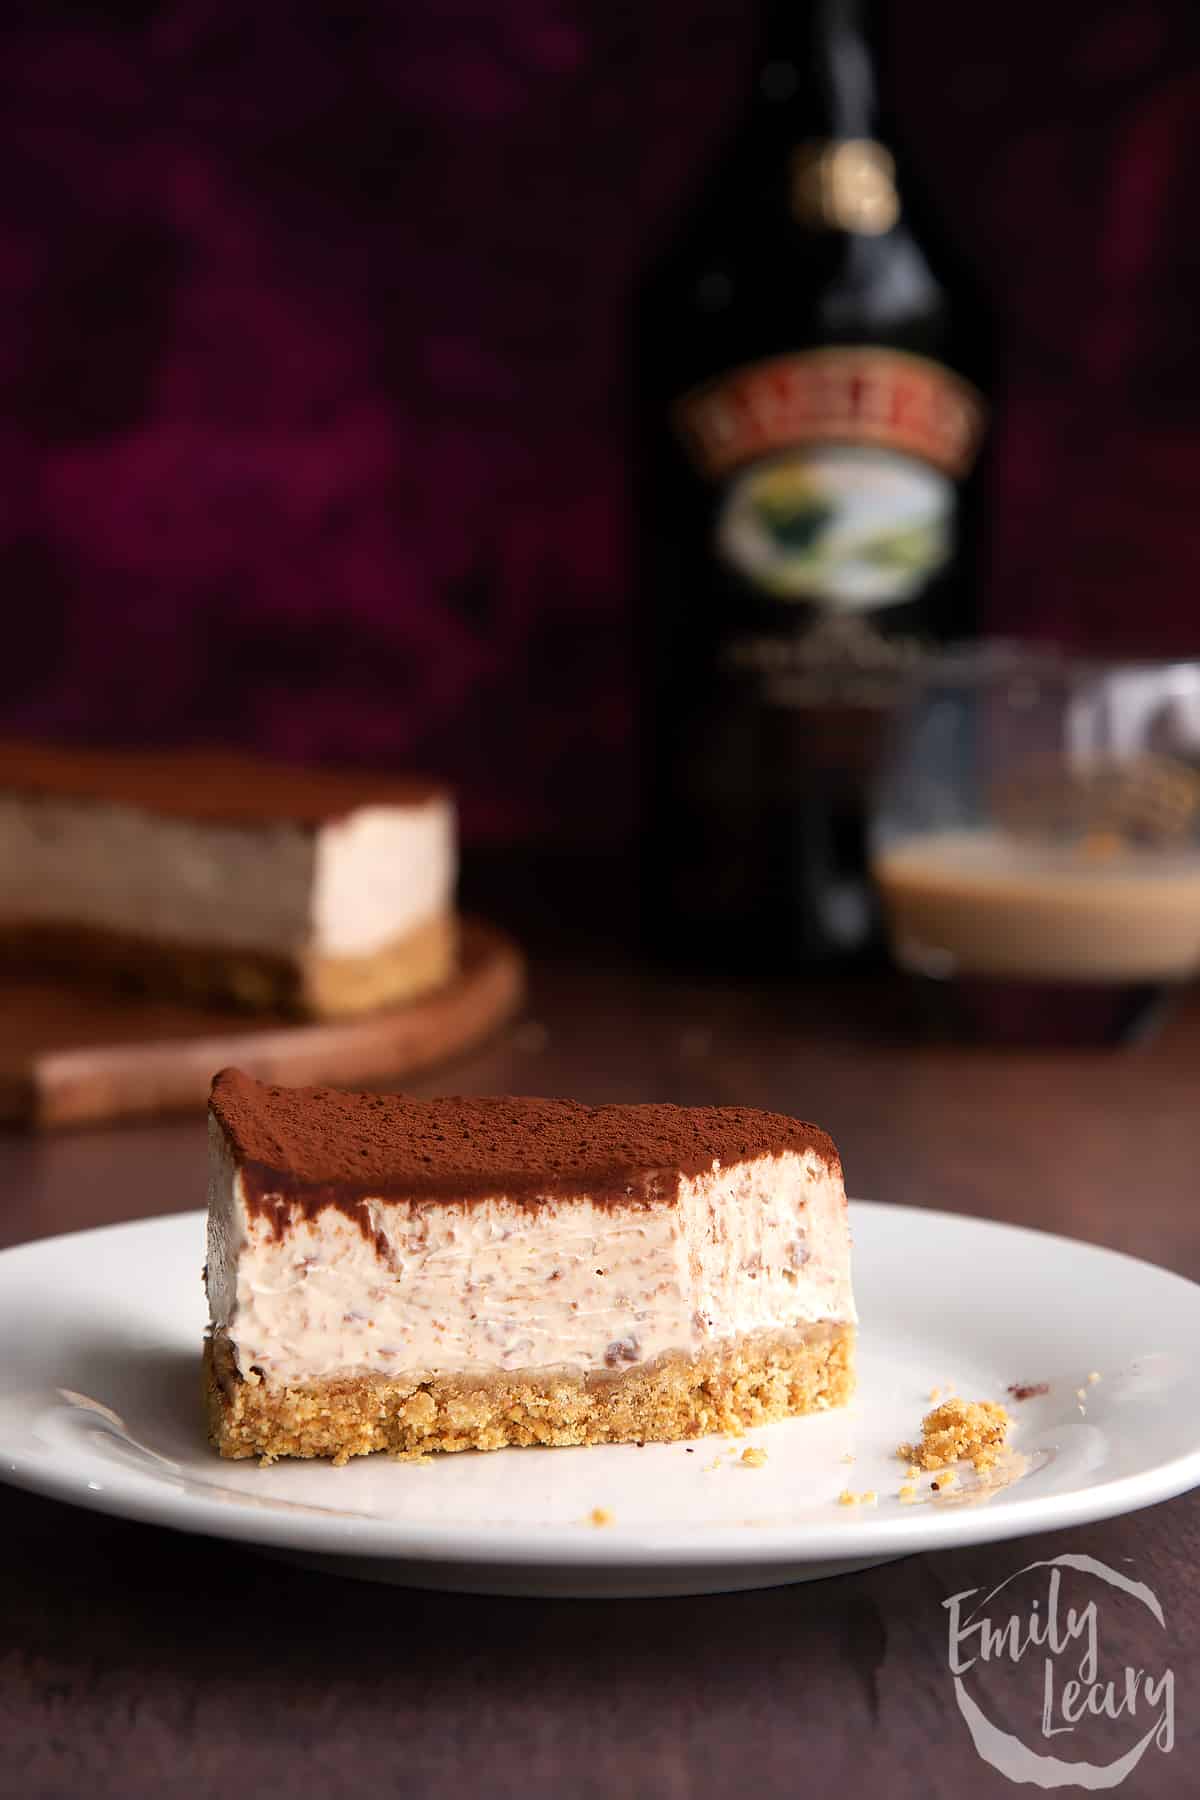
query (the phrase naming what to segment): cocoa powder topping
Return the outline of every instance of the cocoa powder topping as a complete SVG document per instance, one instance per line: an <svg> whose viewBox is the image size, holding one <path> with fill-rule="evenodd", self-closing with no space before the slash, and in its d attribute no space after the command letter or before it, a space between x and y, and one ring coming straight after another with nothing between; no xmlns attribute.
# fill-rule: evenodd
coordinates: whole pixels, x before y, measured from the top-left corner
<svg viewBox="0 0 1200 1800"><path fill-rule="evenodd" d="M251 824L270 819L315 826L368 805L415 806L425 804L445 793L437 783L412 776L304 767L216 749L137 751L103 750L42 744L0 743L0 790L45 798L90 800L209 823Z"/></svg>
<svg viewBox="0 0 1200 1800"><path fill-rule="evenodd" d="M523 1204L586 1195L603 1205L649 1205L673 1198L679 1177L706 1173L717 1160L723 1165L785 1151L811 1151L840 1173L835 1147L819 1128L786 1116L737 1107L686 1108L663 1105L610 1105L593 1108L572 1101L509 1097L418 1100L399 1095L350 1093L328 1088L291 1088L262 1084L236 1069L226 1069L214 1079L210 1107L241 1169L248 1200L274 1212L282 1199L306 1213L376 1197L471 1201L504 1196Z"/></svg>

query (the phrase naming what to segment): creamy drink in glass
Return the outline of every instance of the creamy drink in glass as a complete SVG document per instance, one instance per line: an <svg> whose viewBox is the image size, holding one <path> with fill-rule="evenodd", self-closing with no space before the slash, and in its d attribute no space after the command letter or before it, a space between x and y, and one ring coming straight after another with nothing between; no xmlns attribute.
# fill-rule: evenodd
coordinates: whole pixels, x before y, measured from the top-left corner
<svg viewBox="0 0 1200 1800"><path fill-rule="evenodd" d="M872 867L895 960L918 984L930 1019L949 1034L986 1040L1081 1043L1119 1041L1147 1027L1165 996L1200 970L1200 667L1185 663L1100 665L1005 646L944 658L931 667L898 722L879 790L872 831Z"/></svg>

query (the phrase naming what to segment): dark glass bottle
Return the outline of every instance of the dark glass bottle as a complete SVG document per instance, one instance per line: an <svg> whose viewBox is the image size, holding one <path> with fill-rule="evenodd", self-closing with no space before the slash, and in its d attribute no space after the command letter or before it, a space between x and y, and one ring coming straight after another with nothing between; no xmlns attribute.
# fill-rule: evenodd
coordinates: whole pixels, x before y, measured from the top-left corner
<svg viewBox="0 0 1200 1800"><path fill-rule="evenodd" d="M968 634L971 624L958 538L962 485L975 459L984 417L942 281L900 198L894 157L879 119L875 73L860 0L772 7L748 119L709 180L681 235L652 273L639 302L640 510L645 576L640 608L648 640L646 881L650 923L659 948L709 966L801 964L860 953L872 943L875 922L865 867L864 800L882 725L907 675L931 641Z"/></svg>

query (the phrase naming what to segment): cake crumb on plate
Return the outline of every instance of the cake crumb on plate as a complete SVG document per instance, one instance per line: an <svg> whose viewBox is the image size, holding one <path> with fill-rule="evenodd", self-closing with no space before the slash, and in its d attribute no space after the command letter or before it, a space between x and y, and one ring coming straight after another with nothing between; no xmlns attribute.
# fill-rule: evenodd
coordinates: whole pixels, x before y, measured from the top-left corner
<svg viewBox="0 0 1200 1800"><path fill-rule="evenodd" d="M598 1506L593 1508L589 1516L589 1522L596 1527L605 1527L615 1523L615 1517L612 1511L606 1507Z"/></svg>
<svg viewBox="0 0 1200 1800"><path fill-rule="evenodd" d="M899 1445L897 1455L904 1461L929 1471L941 1470L960 1460L970 1460L978 1473L995 1466L1004 1450L1011 1420L1006 1408L990 1401L968 1402L956 1397L949 1399L926 1414L922 1422L922 1435L919 1443Z"/></svg>

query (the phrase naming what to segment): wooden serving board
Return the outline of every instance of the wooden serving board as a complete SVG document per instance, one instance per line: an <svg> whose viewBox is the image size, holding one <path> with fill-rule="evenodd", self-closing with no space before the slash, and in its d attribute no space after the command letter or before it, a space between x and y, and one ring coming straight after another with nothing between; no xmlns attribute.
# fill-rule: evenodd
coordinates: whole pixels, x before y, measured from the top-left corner
<svg viewBox="0 0 1200 1800"><path fill-rule="evenodd" d="M13 976L0 977L0 1123L44 1127L203 1108L214 1072L233 1063L261 1079L288 1084L352 1085L377 1079L394 1082L431 1067L479 1042L513 1014L523 997L525 968L520 950L505 934L479 920L462 921L460 972L451 983L405 1006L349 1020L310 1023L124 998L97 989Z"/></svg>

